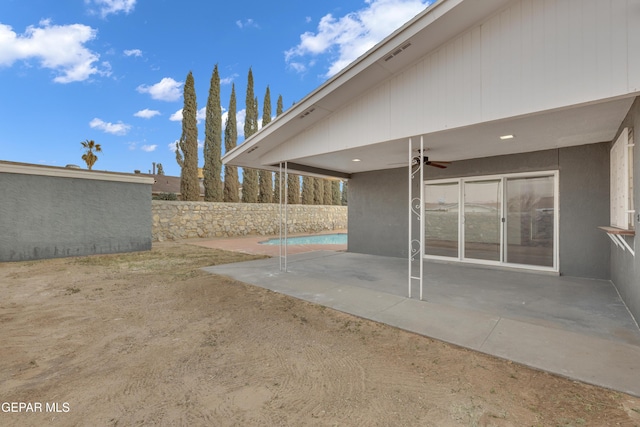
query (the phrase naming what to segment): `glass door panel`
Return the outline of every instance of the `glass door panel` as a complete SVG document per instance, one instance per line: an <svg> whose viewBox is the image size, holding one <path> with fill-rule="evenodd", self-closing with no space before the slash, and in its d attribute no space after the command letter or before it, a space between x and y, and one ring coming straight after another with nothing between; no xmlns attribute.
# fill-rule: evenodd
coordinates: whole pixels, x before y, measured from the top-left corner
<svg viewBox="0 0 640 427"><path fill-rule="evenodd" d="M432 255L450 257L458 257L459 237L459 184L456 182L452 183L436 184L425 184L425 254Z"/></svg>
<svg viewBox="0 0 640 427"><path fill-rule="evenodd" d="M501 247L500 248L501 236L501 180L474 181L465 181L464 186L464 210L463 214L464 232L464 258L496 261L500 261Z"/></svg>
<svg viewBox="0 0 640 427"><path fill-rule="evenodd" d="M554 176L544 176L542 177L508 178L506 185L507 198L505 262L512 263L553 267L554 255L554 228L555 224L554 211Z"/></svg>

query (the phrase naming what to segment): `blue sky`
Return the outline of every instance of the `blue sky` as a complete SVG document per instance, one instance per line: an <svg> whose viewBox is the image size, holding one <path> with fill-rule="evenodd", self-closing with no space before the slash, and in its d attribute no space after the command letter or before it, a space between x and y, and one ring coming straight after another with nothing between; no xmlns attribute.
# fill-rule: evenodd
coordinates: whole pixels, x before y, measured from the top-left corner
<svg viewBox="0 0 640 427"><path fill-rule="evenodd" d="M0 160L59 166L74 164L83 167L81 141L92 139L103 147L93 170L150 172L153 162L162 164L167 175L180 175L173 148L181 133L182 84L190 70L194 75L199 114L199 142L204 140L204 114L213 67L218 64L221 80L221 105L224 113L228 106L232 82L236 86L239 144L243 141L244 106L248 69L252 68L260 114L267 84L270 88L274 115L278 95L282 95L285 110L428 6L426 0L369 0L281 1L275 6L267 2L238 0L225 2L181 0L2 0L0 6ZM199 162L202 167L203 157L200 151Z"/></svg>

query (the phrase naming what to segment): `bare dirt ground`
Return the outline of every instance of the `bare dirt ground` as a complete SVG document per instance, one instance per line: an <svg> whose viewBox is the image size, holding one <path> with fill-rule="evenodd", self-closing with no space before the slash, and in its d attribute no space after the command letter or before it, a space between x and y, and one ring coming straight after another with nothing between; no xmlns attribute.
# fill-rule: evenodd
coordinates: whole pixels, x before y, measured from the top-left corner
<svg viewBox="0 0 640 427"><path fill-rule="evenodd" d="M170 242L158 244L150 252L0 264L0 378L0 425L119 426L141 425L292 426L640 426L640 398L579 383L355 317L200 271L198 267L250 259L247 255Z"/></svg>

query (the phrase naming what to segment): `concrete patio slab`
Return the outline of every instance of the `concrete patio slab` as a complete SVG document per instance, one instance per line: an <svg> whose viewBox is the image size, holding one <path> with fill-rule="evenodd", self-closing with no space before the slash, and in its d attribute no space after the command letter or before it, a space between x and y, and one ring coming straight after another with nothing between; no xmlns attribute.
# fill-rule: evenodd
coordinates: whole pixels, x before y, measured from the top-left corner
<svg viewBox="0 0 640 427"><path fill-rule="evenodd" d="M638 396L640 395L640 347L558 329L541 326L502 317L486 341L478 350L493 355L564 376Z"/></svg>
<svg viewBox="0 0 640 427"><path fill-rule="evenodd" d="M240 281L409 331L581 381L640 396L640 331L610 282L513 271L494 270L456 264L425 263L424 295L427 301L418 301L415 286L412 292L414 298L408 298L407 261L402 259L332 251L318 251L290 255L287 261L288 272L281 271L279 257L204 268L208 272L229 276Z"/></svg>
<svg viewBox="0 0 640 427"><path fill-rule="evenodd" d="M405 298L402 302L382 312L374 314L370 319L409 331L468 348L479 349L486 340L500 320L499 316L491 315L476 311L463 310L448 306L443 306L422 301Z"/></svg>

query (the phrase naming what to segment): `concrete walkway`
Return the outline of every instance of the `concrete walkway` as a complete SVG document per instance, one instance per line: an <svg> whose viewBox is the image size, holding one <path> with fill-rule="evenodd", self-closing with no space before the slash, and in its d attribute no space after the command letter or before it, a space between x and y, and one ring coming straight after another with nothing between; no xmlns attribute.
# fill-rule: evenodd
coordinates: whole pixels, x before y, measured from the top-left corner
<svg viewBox="0 0 640 427"><path fill-rule="evenodd" d="M413 298L408 298L407 261L402 259L331 251L315 251L288 256L288 272L279 271L280 259L274 258L204 268L208 272L229 276L237 280L409 331L588 383L640 396L640 330L610 282L513 271L505 271L471 266L425 262L424 301L418 300L419 290L415 284L412 290Z"/></svg>

